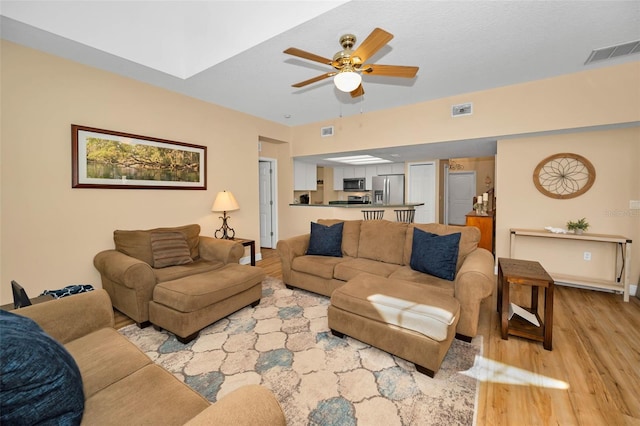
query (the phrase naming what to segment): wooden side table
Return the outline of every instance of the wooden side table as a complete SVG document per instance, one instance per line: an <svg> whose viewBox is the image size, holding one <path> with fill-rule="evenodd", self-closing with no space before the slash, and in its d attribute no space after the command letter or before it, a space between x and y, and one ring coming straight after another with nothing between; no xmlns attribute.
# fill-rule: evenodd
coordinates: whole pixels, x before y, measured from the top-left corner
<svg viewBox="0 0 640 426"><path fill-rule="evenodd" d="M255 244L255 240L250 239L238 238L233 238L232 240L240 243L245 247L250 246L251 266L255 266L256 264L256 255Z"/></svg>
<svg viewBox="0 0 640 426"><path fill-rule="evenodd" d="M498 294L497 309L500 315L501 323L501 338L507 340L509 334L542 342L544 349L552 351L553 305L554 280L538 262L506 258L498 258ZM510 284L526 285L531 286L531 308L523 308L533 314L540 324L540 328L515 314L509 321L509 313L510 301L509 294ZM541 319L538 313L538 288L544 288L544 320Z"/></svg>

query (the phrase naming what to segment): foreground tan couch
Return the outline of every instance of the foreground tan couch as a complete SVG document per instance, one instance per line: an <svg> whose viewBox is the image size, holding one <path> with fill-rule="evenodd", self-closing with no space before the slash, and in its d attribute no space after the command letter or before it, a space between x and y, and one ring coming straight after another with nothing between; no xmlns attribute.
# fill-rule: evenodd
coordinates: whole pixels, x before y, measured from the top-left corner
<svg viewBox="0 0 640 426"><path fill-rule="evenodd" d="M102 251L94 257L94 265L101 275L102 287L108 292L114 307L132 319L141 327L149 325L149 303L153 298L154 287L158 284L221 269L226 265L239 262L244 253L244 247L237 242L200 236L200 225L192 224L187 226L130 231L114 230L115 249ZM150 241L152 232L180 232L185 235L193 262L187 264L158 268L154 267L154 259Z"/></svg>
<svg viewBox="0 0 640 426"><path fill-rule="evenodd" d="M460 317L456 329L457 337L467 341L477 335L480 305L483 300L491 295L495 286L494 257L489 251L477 247L480 237L480 231L474 227L452 226L437 224L411 224L381 220L363 221L358 219L344 222L342 245L343 257L311 256L305 254L309 244L310 233L279 241L276 247L282 262L283 281L288 285L328 296L351 279L364 272L391 279L395 282L409 282L427 286L445 295L452 296L460 302ZM455 281L449 281L411 269L410 265L414 227L439 235L461 232L460 244ZM342 220L317 220L323 225L332 225Z"/></svg>
<svg viewBox="0 0 640 426"><path fill-rule="evenodd" d="M108 294L103 290L97 290L23 308L14 312L34 320L51 336L65 346L78 365L82 378L85 397L85 406L82 423L88 425L255 425L285 425L285 419L279 404L271 392L263 387L256 385L242 387L224 397L213 405L200 395L168 372L152 362L148 357L113 328L114 322L113 311Z"/></svg>

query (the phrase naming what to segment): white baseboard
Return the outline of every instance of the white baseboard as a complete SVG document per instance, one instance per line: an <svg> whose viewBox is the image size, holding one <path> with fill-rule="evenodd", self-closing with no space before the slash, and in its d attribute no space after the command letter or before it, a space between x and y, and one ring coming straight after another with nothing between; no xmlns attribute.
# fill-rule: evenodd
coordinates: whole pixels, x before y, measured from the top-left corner
<svg viewBox="0 0 640 426"><path fill-rule="evenodd" d="M242 257L239 262L241 264L245 264L250 265L251 261L251 257L249 256L244 256L246 257ZM262 258L261 253L256 253L256 262L257 262L263 259Z"/></svg>

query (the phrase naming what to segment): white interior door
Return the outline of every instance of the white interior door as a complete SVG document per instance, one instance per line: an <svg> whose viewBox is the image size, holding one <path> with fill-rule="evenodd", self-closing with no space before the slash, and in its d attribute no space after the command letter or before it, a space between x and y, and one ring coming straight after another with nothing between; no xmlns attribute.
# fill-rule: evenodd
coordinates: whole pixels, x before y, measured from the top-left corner
<svg viewBox="0 0 640 426"><path fill-rule="evenodd" d="M260 231L260 247L275 248L274 237L274 195L273 162L260 160L259 163L259 209Z"/></svg>
<svg viewBox="0 0 640 426"><path fill-rule="evenodd" d="M408 170L408 202L415 203L424 203L424 205L415 207L415 216L414 221L417 223L434 223L436 218L436 208L437 204L436 191L436 167L435 162L428 162L424 163L410 163Z"/></svg>
<svg viewBox="0 0 640 426"><path fill-rule="evenodd" d="M475 195L476 181L476 171L465 171L463 172L448 172L447 199L447 223L453 225L466 225L466 214L473 210L473 199Z"/></svg>

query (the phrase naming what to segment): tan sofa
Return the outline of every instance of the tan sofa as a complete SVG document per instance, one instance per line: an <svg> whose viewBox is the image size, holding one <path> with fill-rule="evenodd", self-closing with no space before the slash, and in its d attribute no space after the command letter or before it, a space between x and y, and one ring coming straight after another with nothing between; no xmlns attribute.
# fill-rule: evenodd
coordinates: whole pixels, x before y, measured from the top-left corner
<svg viewBox="0 0 640 426"><path fill-rule="evenodd" d="M483 300L491 295L495 286L494 257L489 251L477 247L481 233L476 227L451 226L436 224L411 224L381 220L353 220L344 222L342 245L343 257L313 256L305 254L309 245L310 233L279 241L276 247L282 262L282 273L285 284L328 296L351 279L364 272L391 279L397 282L409 282L424 285L445 295L452 296L460 303L460 316L456 329L457 337L467 341L477 335L480 305ZM461 232L455 279L450 281L411 269L410 265L414 227L438 235ZM317 220L320 224L331 225L342 221L341 220Z"/></svg>
<svg viewBox="0 0 640 426"><path fill-rule="evenodd" d="M81 375L85 401L82 424L91 425L121 424L126 425L208 425L212 424L255 425L286 425L281 407L271 392L263 387L255 385L242 387L222 398L213 405L174 376L154 363L141 351L113 328L114 322L113 310L108 294L101 289L19 309L15 313L33 319L52 337L64 345L78 365Z"/></svg>
<svg viewBox="0 0 640 426"><path fill-rule="evenodd" d="M200 225L192 224L186 226L145 230L114 230L115 249L102 251L94 257L94 265L100 273L103 287L108 293L115 308L134 320L140 327L149 325L149 303L153 298L154 289L158 283L171 281L194 275L222 269L226 265L233 263L237 264L244 253L244 247L237 242L200 236ZM185 264L159 268L154 267L154 257L151 245L151 237L153 232L182 232L185 236L193 262Z"/></svg>

